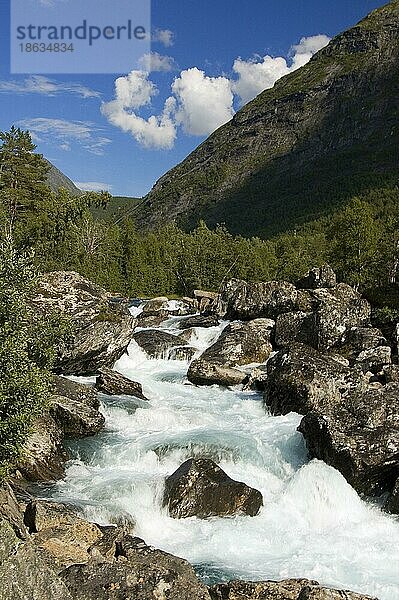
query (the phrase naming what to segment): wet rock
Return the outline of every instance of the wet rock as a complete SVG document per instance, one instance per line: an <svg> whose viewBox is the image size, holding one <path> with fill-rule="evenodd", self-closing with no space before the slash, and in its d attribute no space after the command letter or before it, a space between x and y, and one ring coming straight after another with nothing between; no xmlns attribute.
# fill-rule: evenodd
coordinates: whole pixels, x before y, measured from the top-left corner
<svg viewBox="0 0 399 600"><path fill-rule="evenodd" d="M75 401L97 410L99 409L100 405L97 392L95 388L91 386L82 384L71 380L65 377L54 375L52 381L54 391L54 395L68 398Z"/></svg>
<svg viewBox="0 0 399 600"><path fill-rule="evenodd" d="M149 312L149 311L141 313L137 318L137 326L143 328L155 328L157 327L171 316L166 310L159 310L157 311Z"/></svg>
<svg viewBox="0 0 399 600"><path fill-rule="evenodd" d="M190 361L196 353L196 349L192 347L188 346L179 346L171 349L169 355L169 359L174 360Z"/></svg>
<svg viewBox="0 0 399 600"><path fill-rule="evenodd" d="M259 582L255 582L233 581L228 583L216 585L209 589L211 600L344 600L378 600L367 596L347 591L340 591L322 587L315 581L304 579L289 579L278 582L273 581Z"/></svg>
<svg viewBox="0 0 399 600"><path fill-rule="evenodd" d="M276 319L279 314L294 311L297 307L297 298L298 294L295 286L287 282L275 281L260 283L255 283L234 279L225 283L221 290L218 306L218 314L221 316L231 320L249 320L263 318Z"/></svg>
<svg viewBox="0 0 399 600"><path fill-rule="evenodd" d="M375 374L382 371L383 367L391 363L391 348L388 346L379 346L379 347L367 350L362 351L355 360L355 364L359 365L365 373L369 371Z"/></svg>
<svg viewBox="0 0 399 600"><path fill-rule="evenodd" d="M255 362L262 363L269 357L272 351L271 339L275 322L269 319L257 319L252 321L244 323L235 322L228 325L223 331L216 342L211 346L198 358L192 362L188 371L188 380L197 385L235 385L243 382L247 375L235 367Z"/></svg>
<svg viewBox="0 0 399 600"><path fill-rule="evenodd" d="M146 314L151 314L157 311L166 310L169 300L167 297L157 297L152 299L151 299L146 302L143 307L143 313Z"/></svg>
<svg viewBox="0 0 399 600"><path fill-rule="evenodd" d="M389 512L395 514L399 514L399 476L392 491L392 492L388 498L384 508Z"/></svg>
<svg viewBox="0 0 399 600"><path fill-rule="evenodd" d="M261 365L253 370L252 370L247 382L246 381L244 389L251 389L260 391L264 391L268 375L267 372L267 365Z"/></svg>
<svg viewBox="0 0 399 600"><path fill-rule="evenodd" d="M219 325L219 319L214 315L207 315L209 316L201 315L194 315L179 322L178 327L180 329L186 329L199 327L206 328L215 327Z"/></svg>
<svg viewBox="0 0 399 600"><path fill-rule="evenodd" d="M134 333L133 340L144 350L149 357L154 358L169 358L169 351L173 348L179 346L185 346L186 344L185 339L181 337L164 331L154 330L145 330Z"/></svg>
<svg viewBox="0 0 399 600"><path fill-rule="evenodd" d="M341 472L349 483L360 493L371 495L378 495L385 492L392 492L399 473L399 384L392 383L378 389L370 388L365 390L353 389L339 398L333 403L319 402L319 410L308 412L300 423L299 430L304 436L310 455L324 461Z"/></svg>
<svg viewBox="0 0 399 600"><path fill-rule="evenodd" d="M167 478L165 484L164 505L168 506L169 514L175 518L185 518L195 516L202 518L213 516L228 516L242 513L251 516L256 516L263 504L262 494L258 491L241 482L234 481L212 460L198 458L200 459L190 459L181 465L177 471Z"/></svg>
<svg viewBox="0 0 399 600"><path fill-rule="evenodd" d="M64 474L64 463L69 458L63 446L64 433L50 414L44 414L42 417L35 419L29 436L22 449L22 456L17 465L18 469L27 480L34 481L47 481L60 479Z"/></svg>
<svg viewBox="0 0 399 600"><path fill-rule="evenodd" d="M50 414L54 419L56 423L66 437L88 437L93 436L100 432L104 427L105 423L105 418L99 411L87 405L75 400L61 396L52 396L51 401Z"/></svg>
<svg viewBox="0 0 399 600"><path fill-rule="evenodd" d="M57 373L82 375L95 373L101 366L112 366L124 354L131 339L135 325L135 321L128 312L127 303L116 302L104 289L73 272L53 272L43 275L39 283L36 294L32 302L33 308L42 314L47 315L53 312L62 312L69 318L73 327L73 334L68 342L60 345L56 367Z"/></svg>
<svg viewBox="0 0 399 600"><path fill-rule="evenodd" d="M62 572L61 577L75 600L126 600L127 598L137 600L194 600L209 600L209 595L207 589L197 578L191 565L186 561L150 547L142 540L127 535L119 546L119 558L111 563L104 562L81 565L73 565Z"/></svg>
<svg viewBox="0 0 399 600"><path fill-rule="evenodd" d="M119 373L108 368L103 368L99 371L99 375L96 379L96 389L102 393L113 396L114 395L125 395L132 396L144 401L149 401L144 395L142 389L142 385L139 383L131 380Z"/></svg>
<svg viewBox="0 0 399 600"><path fill-rule="evenodd" d="M324 410L340 401L341 393L346 392L353 387L359 387L365 389L366 383L358 372L354 372L333 356L327 356L308 346L301 344L293 344L290 348L279 352L268 361L267 366L268 375L265 385L265 402L273 414L282 415L294 412L304 415L313 410Z"/></svg>
<svg viewBox="0 0 399 600"><path fill-rule="evenodd" d="M334 288L337 283L337 278L335 272L329 265L325 265L319 268L317 267L311 269L307 274L296 283L296 287L299 289L309 289L330 288Z"/></svg>

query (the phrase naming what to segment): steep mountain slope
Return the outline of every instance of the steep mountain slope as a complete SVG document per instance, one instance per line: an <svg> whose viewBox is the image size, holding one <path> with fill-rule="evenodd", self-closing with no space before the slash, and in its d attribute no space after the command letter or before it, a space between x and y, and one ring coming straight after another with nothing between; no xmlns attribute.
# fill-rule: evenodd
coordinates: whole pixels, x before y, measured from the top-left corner
<svg viewBox="0 0 399 600"><path fill-rule="evenodd" d="M53 191L57 191L60 188L64 188L68 190L71 194L76 195L80 195L82 192L73 182L58 169L48 161L50 166L47 178L50 187Z"/></svg>
<svg viewBox="0 0 399 600"><path fill-rule="evenodd" d="M173 220L185 228L192 228L202 217L208 224L225 223L231 232L264 236L279 233L326 214L350 197L368 189L398 185L399 179L399 0L393 1L372 13L355 27L337 36L304 67L278 81L273 88L264 92L238 112L231 121L214 133L184 161L161 178L147 197L138 219L142 225L151 227Z"/></svg>

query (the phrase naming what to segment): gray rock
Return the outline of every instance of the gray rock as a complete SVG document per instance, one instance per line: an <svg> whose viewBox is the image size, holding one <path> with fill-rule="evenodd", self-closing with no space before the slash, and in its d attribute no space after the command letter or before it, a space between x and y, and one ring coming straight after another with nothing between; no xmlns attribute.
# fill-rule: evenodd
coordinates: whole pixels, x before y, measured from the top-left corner
<svg viewBox="0 0 399 600"><path fill-rule="evenodd" d="M314 322L313 313L298 311L281 314L277 318L276 323L275 342L278 347L285 347L295 342L308 344L311 343L314 335L313 328Z"/></svg>
<svg viewBox="0 0 399 600"><path fill-rule="evenodd" d="M291 312L297 308L297 298L298 294L296 288L291 283L274 281L261 283L253 283L234 279L225 283L221 289L218 307L218 312L220 316L232 320L249 320L263 318L276 319L280 313Z"/></svg>
<svg viewBox="0 0 399 600"><path fill-rule="evenodd" d="M175 360L190 361L196 353L196 349L192 347L188 346L177 346L179 347L172 348L169 353L169 360Z"/></svg>
<svg viewBox="0 0 399 600"><path fill-rule="evenodd" d="M206 328L214 327L219 325L219 319L214 315L207 315L209 316L201 315L193 315L179 322L178 327L180 329L186 329L199 327Z"/></svg>
<svg viewBox="0 0 399 600"><path fill-rule="evenodd" d="M143 307L143 313L146 314L151 314L157 311L161 311L165 310L169 301L167 297L158 297L151 299L146 302Z"/></svg>
<svg viewBox="0 0 399 600"><path fill-rule="evenodd" d="M137 326L143 328L155 328L159 326L159 325L170 317L169 313L165 310L152 311L154 312L147 311L142 313L138 315L137 320Z"/></svg>
<svg viewBox="0 0 399 600"><path fill-rule="evenodd" d="M177 471L167 478L165 484L164 505L168 507L170 515L175 518L185 518L195 516L202 518L213 516L222 516L233 515L242 513L251 516L256 516L263 504L262 494L258 491L241 482L234 481L215 463L209 459L200 458L196 459L190 459L181 465Z"/></svg>
<svg viewBox="0 0 399 600"><path fill-rule="evenodd" d="M91 408L98 410L100 406L97 392L95 388L91 386L82 384L71 380L65 377L54 375L52 381L55 396L62 396L78 402Z"/></svg>
<svg viewBox="0 0 399 600"><path fill-rule="evenodd" d="M73 327L73 333L69 341L60 346L56 367L57 373L82 375L95 373L102 366L112 366L125 352L133 334L135 322L128 311L127 304L115 301L105 290L74 272L52 272L42 276L32 303L33 308L42 314L47 315L53 312L61 312L69 318Z"/></svg>
<svg viewBox="0 0 399 600"><path fill-rule="evenodd" d="M399 515L399 476L396 481L395 485L384 507L388 512Z"/></svg>
<svg viewBox="0 0 399 600"><path fill-rule="evenodd" d="M51 401L50 414L53 418L66 437L87 437L95 435L103 429L105 424L105 418L99 411L91 407L76 400L73 400L64 396L52 396Z"/></svg>
<svg viewBox="0 0 399 600"><path fill-rule="evenodd" d="M345 334L344 347L348 353L359 353L368 350L372 350L380 346L388 346L387 341L380 329L369 327L354 327L347 330Z"/></svg>
<svg viewBox="0 0 399 600"><path fill-rule="evenodd" d="M391 348L388 346L379 346L379 347L362 351L355 360L355 364L359 365L365 373L367 372L371 372L375 374L383 370L383 367L389 365L391 362Z"/></svg>
<svg viewBox="0 0 399 600"><path fill-rule="evenodd" d="M335 273L329 265L325 265L319 268L317 267L311 269L307 274L296 283L296 287L299 289L309 289L332 288L336 286L337 282L337 278Z"/></svg>
<svg viewBox="0 0 399 600"><path fill-rule="evenodd" d="M133 337L134 341L146 352L146 354L152 358L169 358L169 352L172 348L180 346L185 346L186 342L184 338L167 332L156 330L144 330L135 333Z"/></svg>
<svg viewBox="0 0 399 600"><path fill-rule="evenodd" d="M243 382L247 375L235 367L255 362L262 363L267 360L272 351L271 339L275 322L269 319L257 319L252 321L243 323L236 322L228 325L223 331L216 342L199 357L192 362L188 371L188 380L197 385L235 385Z"/></svg>
<svg viewBox="0 0 399 600"><path fill-rule="evenodd" d="M99 371L99 375L96 379L96 387L98 391L108 395L125 395L132 396L144 401L149 401L144 395L142 389L142 385L139 383L131 380L119 373L108 368L104 367Z"/></svg>

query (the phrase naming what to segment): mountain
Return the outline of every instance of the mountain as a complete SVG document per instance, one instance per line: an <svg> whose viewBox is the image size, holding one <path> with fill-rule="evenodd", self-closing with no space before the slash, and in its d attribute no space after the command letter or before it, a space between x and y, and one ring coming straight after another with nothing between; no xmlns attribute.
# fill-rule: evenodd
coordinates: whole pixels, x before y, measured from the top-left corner
<svg viewBox="0 0 399 600"><path fill-rule="evenodd" d="M291 229L328 214L353 196L383 187L395 187L399 182L399 0L394 1L376 10L354 27L336 37L301 69L286 76L241 109L231 121L216 131L180 164L161 178L146 198L136 218L143 227L153 227L173 220L186 229L191 229L201 218L211 225L224 222L231 232L247 235L269 236Z"/></svg>
<svg viewBox="0 0 399 600"><path fill-rule="evenodd" d="M70 193L74 195L79 195L83 193L72 181L58 169L48 161L50 166L50 169L47 176L48 183L50 187L53 191L57 191L60 187L67 189Z"/></svg>

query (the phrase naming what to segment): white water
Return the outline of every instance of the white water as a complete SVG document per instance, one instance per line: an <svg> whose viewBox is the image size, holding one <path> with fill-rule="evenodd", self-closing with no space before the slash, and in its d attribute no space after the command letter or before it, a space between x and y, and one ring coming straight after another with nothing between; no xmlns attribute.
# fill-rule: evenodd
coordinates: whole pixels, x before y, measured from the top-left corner
<svg viewBox="0 0 399 600"><path fill-rule="evenodd" d="M367 593L383 600L399 600L399 522L371 504L363 502L338 472L319 461L308 462L302 437L296 430L301 416L270 417L265 411L260 397L253 393L217 388L199 388L186 384L187 363L177 361L149 360L136 344L132 343L127 354L116 364L116 370L143 384L144 392L150 400L148 406L134 410L128 397L112 398L102 397L107 423L106 431L94 438L73 445L76 459L69 464L65 480L51 489L51 496L63 500L69 499L82 504L88 517L106 523L115 515L126 512L133 516L137 524L136 534L152 545L188 559L208 582L235 578L254 579L278 579L301 576L319 580L322 584ZM232 477L259 489L263 493L264 507L256 518L247 517L173 520L161 506L164 478L190 456L205 454L214 459ZM216 338L222 328L197 329L193 342L201 351ZM167 321L165 326L173 331L177 318Z"/></svg>

